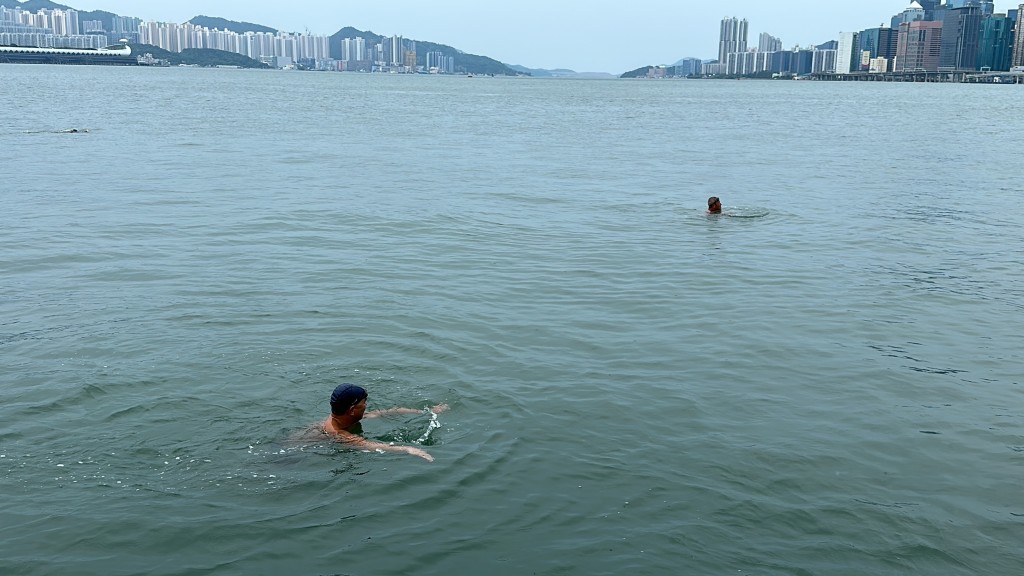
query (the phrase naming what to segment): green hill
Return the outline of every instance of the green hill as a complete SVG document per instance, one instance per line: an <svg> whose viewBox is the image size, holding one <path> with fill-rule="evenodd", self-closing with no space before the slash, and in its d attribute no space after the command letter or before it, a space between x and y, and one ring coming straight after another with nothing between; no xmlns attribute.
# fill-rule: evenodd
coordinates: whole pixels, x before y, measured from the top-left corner
<svg viewBox="0 0 1024 576"><path fill-rule="evenodd" d="M279 31L265 26L246 22L233 21L217 17L212 17L202 15L189 19L189 23L211 29L228 30L240 34L244 34L248 32L259 33L259 32L275 34Z"/></svg>
<svg viewBox="0 0 1024 576"><path fill-rule="evenodd" d="M224 66L237 66L243 68L265 69L269 66L240 54L225 51L210 49L187 49L179 53L167 51L153 45L143 44L131 44L133 56L141 56L149 52L155 59L166 60L173 65L190 65L207 67Z"/></svg>
<svg viewBox="0 0 1024 576"><path fill-rule="evenodd" d="M11 9L19 7L23 10L31 12L36 12L41 9L54 10L52 9L66 10L71 8L69 6L63 5L47 0L28 0L24 2L20 2L16 0L0 0L0 5Z"/></svg>
<svg viewBox="0 0 1024 576"><path fill-rule="evenodd" d="M447 45L415 40L417 48L417 66L426 66L426 52L440 52L445 56L454 58L456 72L466 74L515 76L520 75L530 75L529 71L517 70L489 57L466 53ZM220 65L236 65L246 67L265 67L260 63L240 55L241 61L223 55L232 53L206 49L192 49L184 51L180 57L157 56L156 47L133 47L137 54L152 53L155 58L168 60L176 64L197 64L205 66ZM241 34L248 32L278 33L276 29L252 23L233 21L222 18L199 15L188 21L195 25L226 30ZM340 58L342 38L362 37L370 44L380 43L384 36L367 31L361 31L351 27L345 27L330 37L330 53L333 58ZM49 0L28 0L22 3L15 0L0 0L0 5L10 8L18 7L33 12L43 9L75 9ZM101 11L79 12L80 20L98 20L103 22L108 30L112 28L113 13Z"/></svg>
<svg viewBox="0 0 1024 576"><path fill-rule="evenodd" d="M426 52L440 52L447 57L453 57L455 62L455 71L459 73L487 75L500 75L515 76L525 74L488 57L465 53L450 46L423 41L412 40L416 43L417 61L417 66L426 66ZM345 27L340 30L330 37L330 51L332 58L341 59L341 40L345 38L364 38L368 44L376 44L381 42L384 37L369 31L363 31L350 27Z"/></svg>

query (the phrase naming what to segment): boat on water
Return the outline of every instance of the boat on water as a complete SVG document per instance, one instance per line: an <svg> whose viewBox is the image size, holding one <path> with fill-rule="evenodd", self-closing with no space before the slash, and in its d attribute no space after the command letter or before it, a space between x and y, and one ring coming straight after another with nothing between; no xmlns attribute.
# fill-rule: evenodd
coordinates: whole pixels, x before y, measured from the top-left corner
<svg viewBox="0 0 1024 576"><path fill-rule="evenodd" d="M138 65L137 59L132 56L132 48L125 43L97 49L89 48L55 48L16 46L0 46L0 63L72 64L99 65L112 65L131 66Z"/></svg>

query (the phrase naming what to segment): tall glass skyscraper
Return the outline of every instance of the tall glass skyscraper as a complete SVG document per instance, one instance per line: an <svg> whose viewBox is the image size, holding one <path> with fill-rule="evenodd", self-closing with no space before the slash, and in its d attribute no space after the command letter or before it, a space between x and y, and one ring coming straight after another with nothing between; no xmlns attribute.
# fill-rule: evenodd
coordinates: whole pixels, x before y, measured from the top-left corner
<svg viewBox="0 0 1024 576"><path fill-rule="evenodd" d="M1013 36L1012 31L1013 21L1005 15L998 14L985 19L982 24L979 46L978 69L988 69L994 71L1008 71L1011 65L1013 45Z"/></svg>
<svg viewBox="0 0 1024 576"><path fill-rule="evenodd" d="M945 15L942 28L939 67L944 69L967 70L977 70L979 39L983 15L981 7L974 5L969 6L949 9Z"/></svg>

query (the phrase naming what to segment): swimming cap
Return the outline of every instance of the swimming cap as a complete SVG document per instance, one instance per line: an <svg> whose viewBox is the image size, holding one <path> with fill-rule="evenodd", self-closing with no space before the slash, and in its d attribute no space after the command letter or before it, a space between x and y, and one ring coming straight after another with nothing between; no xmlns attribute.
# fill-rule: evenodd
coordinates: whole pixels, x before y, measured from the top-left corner
<svg viewBox="0 0 1024 576"><path fill-rule="evenodd" d="M332 414L342 415L361 400L368 397L366 390L358 386L350 384L341 384L336 387L331 396L330 402Z"/></svg>

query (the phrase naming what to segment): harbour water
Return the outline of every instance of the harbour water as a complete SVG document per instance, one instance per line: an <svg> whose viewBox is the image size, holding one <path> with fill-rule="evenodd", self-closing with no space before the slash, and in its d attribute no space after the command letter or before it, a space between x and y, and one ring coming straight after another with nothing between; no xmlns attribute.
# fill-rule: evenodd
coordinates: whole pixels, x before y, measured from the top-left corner
<svg viewBox="0 0 1024 576"><path fill-rule="evenodd" d="M1019 87L946 84L559 80L0 65L0 495L0 574L587 574L926 575L1018 574L1024 564L1024 245L1021 164L1024 136ZM451 405L422 444L436 461L293 441L296 433L326 416L329 392L341 381L368 387L372 407ZM429 419L418 416L367 422L367 437L411 443L428 431ZM726 215L704 214L710 195L722 197Z"/></svg>

